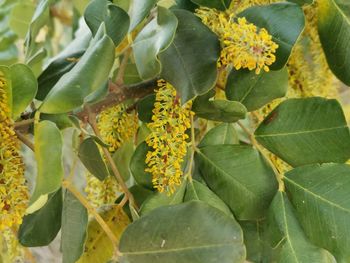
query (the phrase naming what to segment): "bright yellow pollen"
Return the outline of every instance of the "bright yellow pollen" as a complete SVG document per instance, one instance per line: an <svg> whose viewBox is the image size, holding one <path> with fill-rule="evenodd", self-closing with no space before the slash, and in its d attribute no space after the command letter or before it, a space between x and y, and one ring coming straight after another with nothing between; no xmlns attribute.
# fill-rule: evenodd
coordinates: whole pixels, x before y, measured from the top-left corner
<svg viewBox="0 0 350 263"><path fill-rule="evenodd" d="M103 141L110 146L108 151L112 152L116 151L121 145L121 144L134 136L137 130L138 126L138 119L134 111L130 113L127 112L127 107L123 104L119 104L119 105L109 108L103 111L99 116L97 121L98 125L101 135Z"/></svg>
<svg viewBox="0 0 350 263"><path fill-rule="evenodd" d="M146 139L147 144L153 149L147 153L146 160L148 167L145 171L150 172L153 176L153 185L160 193L165 191L169 194L175 193L176 186L180 185L183 173L181 166L187 151L187 144L186 140L190 137L186 134L186 130L191 126L190 118L193 113L191 111L192 102L187 102L185 105L181 106L180 98L177 96L175 88L161 79L158 83L159 88L156 92L156 100L153 111L152 122L147 125L152 132Z"/></svg>
<svg viewBox="0 0 350 263"><path fill-rule="evenodd" d="M198 16L202 19L202 22L208 26L215 34L217 34L221 42L222 49L218 66L224 66L231 65L236 69L247 68L251 70L255 69L256 74L259 74L262 69L267 72L269 71L269 66L273 64L276 60L275 53L278 47L278 45L273 41L271 36L265 28L258 29L254 24L247 22L246 17L238 18L236 23L234 16L214 9L205 8L201 8L196 11Z"/></svg>
<svg viewBox="0 0 350 263"><path fill-rule="evenodd" d="M27 207L29 195L24 176L24 165L21 157L19 153L20 143L14 132L13 122L10 117L10 109L8 105L8 99L6 91L7 81L0 70L0 235L3 230L10 228L16 229L22 222L22 218Z"/></svg>

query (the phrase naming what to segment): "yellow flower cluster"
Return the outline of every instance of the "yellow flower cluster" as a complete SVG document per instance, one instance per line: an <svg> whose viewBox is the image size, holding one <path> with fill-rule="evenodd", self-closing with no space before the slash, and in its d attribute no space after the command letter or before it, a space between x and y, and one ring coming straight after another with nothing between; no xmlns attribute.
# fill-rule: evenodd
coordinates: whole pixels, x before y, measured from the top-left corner
<svg viewBox="0 0 350 263"><path fill-rule="evenodd" d="M27 207L29 195L24 176L24 165L21 157L19 153L20 143L14 132L13 122L10 117L10 110L8 102L8 98L6 90L7 83L5 78L0 71L0 232L4 229L13 227L15 228L22 223L22 218Z"/></svg>
<svg viewBox="0 0 350 263"><path fill-rule="evenodd" d="M109 151L113 153L126 141L132 138L136 133L138 126L138 119L135 112L128 113L127 108L124 104L120 104L105 110L98 116L97 122L98 128L101 134L101 138L105 143L109 145ZM113 177L109 176L102 181L99 180L92 175L87 173L86 177L87 183L85 190L87 194L87 199L96 207L113 204L116 199L120 189L117 181Z"/></svg>
<svg viewBox="0 0 350 263"><path fill-rule="evenodd" d="M256 74L259 74L262 69L268 72L270 67L276 60L275 53L278 47L278 45L273 41L271 36L265 28L258 29L254 24L247 22L246 18L243 17L239 18L235 21L234 15L203 7L198 9L196 12L201 19L203 23L207 25L215 34L217 34L221 42L222 48L218 66L223 66L232 65L235 69L247 68L251 70L255 69Z"/></svg>
<svg viewBox="0 0 350 263"><path fill-rule="evenodd" d="M187 102L185 105L181 106L180 98L177 96L175 88L161 79L158 83L159 88L156 92L156 100L153 111L152 122L147 125L151 131L150 135L146 139L146 143L153 149L147 153L146 160L148 167L145 171L150 172L153 176L153 186L160 192L166 192L171 195L176 190L176 186L180 185L183 172L181 167L187 150L187 144L186 140L190 137L186 134L186 130L191 127L191 115L193 114L191 110L192 102Z"/></svg>
<svg viewBox="0 0 350 263"><path fill-rule="evenodd" d="M133 110L131 113L127 113L127 108L124 104L120 104L109 108L103 111L99 116L97 122L99 131L100 131L102 139L105 143L109 145L109 151L112 152L116 151L123 143L134 136L137 130L138 126L138 120L137 116Z"/></svg>
<svg viewBox="0 0 350 263"><path fill-rule="evenodd" d="M237 14L250 7L258 5L265 5L276 2L280 2L282 0L232 0L232 1L229 8L229 12L231 12L235 14Z"/></svg>
<svg viewBox="0 0 350 263"><path fill-rule="evenodd" d="M119 190L119 186L116 180L111 176L109 176L102 181L99 180L94 176L88 173L86 176L87 184L85 190L87 194L87 198L93 206L97 207L101 207L103 205L113 205L117 197Z"/></svg>

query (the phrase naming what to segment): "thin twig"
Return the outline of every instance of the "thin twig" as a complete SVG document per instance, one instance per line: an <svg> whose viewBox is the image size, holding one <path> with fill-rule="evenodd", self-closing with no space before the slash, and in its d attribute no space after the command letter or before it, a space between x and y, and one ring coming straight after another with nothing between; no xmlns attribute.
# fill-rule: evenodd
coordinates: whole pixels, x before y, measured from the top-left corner
<svg viewBox="0 0 350 263"><path fill-rule="evenodd" d="M64 187L72 193L88 211L96 220L101 227L109 238L113 244L114 247L117 247L119 242L117 237L115 236L113 232L104 220L90 204L85 198L69 181L65 180L62 182L62 186Z"/></svg>
<svg viewBox="0 0 350 263"><path fill-rule="evenodd" d="M28 119L20 121L14 123L14 127L17 129L21 127L27 126L33 123L34 123L34 119Z"/></svg>
<svg viewBox="0 0 350 263"><path fill-rule="evenodd" d="M242 129L248 135L253 146L262 154L264 158L269 164L273 170L275 174L279 187L279 191L283 192L285 191L285 187L283 179L283 175L279 173L279 172L273 163L270 158L263 149L258 143L255 138L253 134L239 121L237 123Z"/></svg>
<svg viewBox="0 0 350 263"><path fill-rule="evenodd" d="M190 163L189 161L188 169L186 175L190 182L192 182L192 172L194 161L194 154L196 150L195 139L194 121L193 115L191 115L191 150Z"/></svg>
<svg viewBox="0 0 350 263"><path fill-rule="evenodd" d="M19 140L34 152L35 151L34 148L34 144L24 135L20 132L16 130L15 131L15 132Z"/></svg>
<svg viewBox="0 0 350 263"><path fill-rule="evenodd" d="M137 209L137 206L133 197L133 196L129 190L122 177L110 153L107 148L103 147L102 146L102 150L112 170L113 174L117 181L120 185L122 189L122 190L129 201L130 206L132 206ZM97 137L101 138L101 136L97 126L96 120L96 116L97 115L90 111L88 107L88 113L89 111L88 117L88 121L92 129Z"/></svg>

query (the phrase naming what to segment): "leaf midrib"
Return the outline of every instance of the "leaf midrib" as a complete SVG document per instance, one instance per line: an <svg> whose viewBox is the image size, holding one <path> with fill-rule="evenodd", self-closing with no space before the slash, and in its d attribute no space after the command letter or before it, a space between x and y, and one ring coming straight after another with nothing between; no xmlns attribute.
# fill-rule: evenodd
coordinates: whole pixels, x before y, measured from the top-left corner
<svg viewBox="0 0 350 263"><path fill-rule="evenodd" d="M172 248L161 250L140 251L134 252L122 252L122 255L134 255L153 254L161 254L173 252L177 252L189 250L202 249L209 249L213 248L230 246L238 242L236 242L230 241L232 242L227 242L223 243L213 244L198 246L181 247L177 248Z"/></svg>
<svg viewBox="0 0 350 263"><path fill-rule="evenodd" d="M340 129L347 128L347 125L343 125L343 126L334 127L317 129L311 130L302 130L293 132L277 133L273 133L262 135L255 135L255 137L276 137L281 136L298 135L311 133L315 133L319 132L335 130Z"/></svg>

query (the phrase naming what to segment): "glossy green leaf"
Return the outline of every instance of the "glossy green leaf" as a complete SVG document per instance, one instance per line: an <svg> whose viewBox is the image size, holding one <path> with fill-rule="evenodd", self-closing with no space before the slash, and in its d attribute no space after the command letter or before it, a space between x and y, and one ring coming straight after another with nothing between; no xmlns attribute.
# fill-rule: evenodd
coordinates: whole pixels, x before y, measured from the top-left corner
<svg viewBox="0 0 350 263"><path fill-rule="evenodd" d="M152 195L148 198L146 199L141 208L141 215L143 216L149 213L153 210L160 207L168 205L176 205L182 203L183 203L186 189L187 182L184 181L173 194L169 195L168 193L164 192L163 193L157 192Z"/></svg>
<svg viewBox="0 0 350 263"><path fill-rule="evenodd" d="M39 100L44 100L47 95L63 75L70 71L76 64L81 56L84 54L85 50L81 50L76 52L65 55L66 56L59 57L49 64L47 68L42 72L38 78L38 92L36 98Z"/></svg>
<svg viewBox="0 0 350 263"><path fill-rule="evenodd" d="M269 262L297 263L308 262L331 263L335 262L334 257L327 251L312 244L308 239L299 223L297 218L294 213L294 209L292 206L285 193L278 192L274 198L271 205L269 219L269 229L271 237L273 249L276 257Z"/></svg>
<svg viewBox="0 0 350 263"><path fill-rule="evenodd" d="M200 19L190 12L185 10L175 9L173 11L179 22L174 39L170 46L163 52L159 56L162 66L162 70L161 77L173 85L180 94L182 103L192 99L198 95L203 95L213 88L216 82L217 74L217 61L219 57L220 49L220 44L215 34L210 31L210 29L203 24Z"/></svg>
<svg viewBox="0 0 350 263"><path fill-rule="evenodd" d="M129 140L129 141L124 142L116 151L113 155L113 159L117 167L119 172L125 181L127 181L130 177L131 173L129 169L129 165L133 154L134 152L134 145L133 140Z"/></svg>
<svg viewBox="0 0 350 263"><path fill-rule="evenodd" d="M209 188L217 194L230 208L238 219L243 220L251 220L258 219L263 217L275 193L277 186L272 168L268 166L266 162L258 152L250 146L232 145L214 145L200 148L196 155L196 162L200 169L202 175Z"/></svg>
<svg viewBox="0 0 350 263"><path fill-rule="evenodd" d="M63 257L62 258L62 263L75 263L79 259L82 254L84 250L84 246L87 232L88 220L88 214L87 210L71 192L66 191L63 205L62 216L61 248Z"/></svg>
<svg viewBox="0 0 350 263"><path fill-rule="evenodd" d="M146 155L147 153L150 149L146 143L147 142L143 142L137 147L131 159L130 164L130 169L133 176L133 177L137 183L138 184L144 187L153 190L152 175L144 170L148 167L145 161L146 159Z"/></svg>
<svg viewBox="0 0 350 263"><path fill-rule="evenodd" d="M215 99L215 100L210 99L215 93L211 91L206 94L202 96L197 97L194 101L192 107L192 111L194 111L197 116L206 119L215 121L226 122L235 122L246 117L247 110L245 106L239 102L226 100Z"/></svg>
<svg viewBox="0 0 350 263"><path fill-rule="evenodd" d="M93 93L100 88L107 80L114 61L114 44L108 36L104 34L104 26L102 23L99 31L93 40L90 46L74 67L58 81L46 97L40 108L40 111L46 113L63 113L68 112L84 104L84 98Z"/></svg>
<svg viewBox="0 0 350 263"><path fill-rule="evenodd" d="M24 111L34 98L37 92L38 86L36 78L33 73L29 67L23 64L17 64L10 66L11 77L12 83L12 97L13 101L12 112L12 118L17 119L20 115Z"/></svg>
<svg viewBox="0 0 350 263"><path fill-rule="evenodd" d="M349 6L338 5L338 1L332 0L323 0L319 1L318 10L318 30L322 46L326 56L329 67L338 78L346 84L350 86L350 53L348 44L350 36L350 12L345 9L349 10Z"/></svg>
<svg viewBox="0 0 350 263"><path fill-rule="evenodd" d="M40 197L51 193L56 191L60 188L64 173L62 162L62 138L61 134L59 130L55 124L49 121L43 121L37 124L36 123L34 130L35 134L35 138L34 142L35 146L35 157L37 164L37 173L35 189L32 195L30 200L30 204L32 204Z"/></svg>
<svg viewBox="0 0 350 263"><path fill-rule="evenodd" d="M122 254L120 261L122 263L187 263L237 263L244 262L245 256L245 248L243 244L242 232L238 224L231 218L219 210L199 201L192 201L180 205L164 207L157 209L128 226L121 238L120 245L120 250Z"/></svg>
<svg viewBox="0 0 350 263"><path fill-rule="evenodd" d="M19 228L18 237L19 241L22 245L26 247L30 247L45 246L51 243L56 236L59 231L61 227L62 199L62 191L60 188L59 190L49 195L47 203L39 210L32 214L27 215L23 218L23 222Z"/></svg>
<svg viewBox="0 0 350 263"><path fill-rule="evenodd" d="M157 57L158 54L168 48L170 44L173 40L175 32L178 22L176 18L172 12L167 9L162 7L158 7L158 11L157 16L149 23L143 28L134 41L133 46L134 55L137 68L141 78L144 79L150 79L156 77L161 71L161 65Z"/></svg>
<svg viewBox="0 0 350 263"><path fill-rule="evenodd" d="M350 133L341 107L338 101L331 99L330 100L317 97L312 98L292 99L283 102L268 115L255 132L255 136L259 143L291 165L296 166L313 163L336 162L344 162L350 158Z"/></svg>
<svg viewBox="0 0 350 263"><path fill-rule="evenodd" d="M330 251L339 263L350 262L350 230L348 226L350 219L350 205L348 201L350 198L350 166L343 164L324 164L322 165L315 164L297 168L287 173L284 180L292 202L296 210L298 218L306 234L313 243Z"/></svg>
<svg viewBox="0 0 350 263"><path fill-rule="evenodd" d="M227 99L240 102L245 105L248 111L252 111L256 110L275 99L285 96L288 88L288 72L286 68L279 71L262 72L256 75L254 71L242 70L237 71L233 69L229 74L225 90Z"/></svg>
<svg viewBox="0 0 350 263"><path fill-rule="evenodd" d="M175 0L175 5L171 8L174 9L184 9L189 11L194 12L196 8L198 8L199 7L190 0Z"/></svg>
<svg viewBox="0 0 350 263"><path fill-rule="evenodd" d="M190 0L194 3L200 6L205 6L211 8L215 8L215 9L224 11L228 9L230 5L231 1L232 0Z"/></svg>
<svg viewBox="0 0 350 263"><path fill-rule="evenodd" d="M141 99L137 104L137 106L138 116L141 121L144 122L148 123L152 121L153 111L155 100L155 94L151 94Z"/></svg>
<svg viewBox="0 0 350 263"><path fill-rule="evenodd" d="M133 31L137 25L143 21L149 14L152 8L154 7L158 0L150 0L146 1L142 0L131 0L131 3L129 8L130 24L129 32Z"/></svg>
<svg viewBox="0 0 350 263"><path fill-rule="evenodd" d="M119 45L126 35L129 29L130 21L128 14L121 8L117 6L112 4L107 0L92 0L85 10L84 17L86 22L94 36L96 35L102 23L104 22L106 29L106 33L113 41L115 46Z"/></svg>
<svg viewBox="0 0 350 263"><path fill-rule="evenodd" d="M191 180L193 181L188 181L186 189L186 192L184 196L184 202L187 202L191 200L195 200L202 201L220 210L226 214L227 215L231 217L233 216L230 210L226 204L213 192L206 186L203 184L195 180Z"/></svg>
<svg viewBox="0 0 350 263"><path fill-rule="evenodd" d="M128 63L126 67L123 79L124 80L124 84L127 85L135 84L141 82L142 82L142 80L137 70L137 68L135 64L133 63Z"/></svg>
<svg viewBox="0 0 350 263"><path fill-rule="evenodd" d="M273 39L279 46L276 52L276 62L271 65L269 69L276 70L284 67L291 53L293 47L304 28L305 22L303 11L299 5L292 3L275 3L270 5L260 6L254 6L243 11L237 16L244 17L251 23L254 23L257 27L264 28L272 35Z"/></svg>
<svg viewBox="0 0 350 263"><path fill-rule="evenodd" d="M89 172L101 181L105 179L109 174L107 167L102 157L98 147L93 138L89 138L85 139L80 145L78 155L81 161Z"/></svg>
<svg viewBox="0 0 350 263"><path fill-rule="evenodd" d="M211 145L234 144L238 144L239 142L238 135L233 125L229 123L223 123L208 131L201 141L198 147L201 147Z"/></svg>

